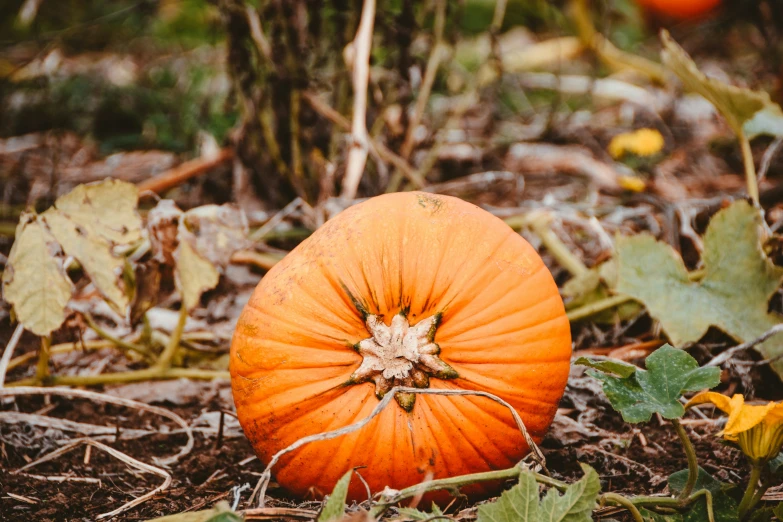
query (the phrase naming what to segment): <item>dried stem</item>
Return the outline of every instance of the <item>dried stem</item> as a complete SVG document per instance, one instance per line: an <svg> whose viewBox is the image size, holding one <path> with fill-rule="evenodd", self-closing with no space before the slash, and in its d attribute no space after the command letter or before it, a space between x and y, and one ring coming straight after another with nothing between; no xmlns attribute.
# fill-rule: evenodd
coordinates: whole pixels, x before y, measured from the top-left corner
<svg viewBox="0 0 783 522"><path fill-rule="evenodd" d="M4 387L6 373L10 363L14 351L24 331L23 325L20 322L15 329L6 347L0 360L0 388Z"/></svg>
<svg viewBox="0 0 783 522"><path fill-rule="evenodd" d="M481 396L494 401L508 408L527 444L531 452L526 458L533 460L538 469L546 470L546 463L542 452L530 435L517 411L507 402L493 394L481 391L454 389L437 389L427 388L423 389L410 387L395 386L388 392L368 416L353 424L331 431L312 435L301 438L272 456L248 501L251 504L258 493L259 497L258 506L264 508L265 492L271 478L271 470L279 461L282 456L312 442L330 440L359 430L365 426L375 417L393 400L397 393L455 396ZM512 468L518 472L520 468Z"/></svg>
<svg viewBox="0 0 783 522"><path fill-rule="evenodd" d="M444 53L442 47L443 35L445 24L447 2L443 0L438 0L435 8L434 39L414 110L409 122L404 141L400 149L401 158L408 160L414 145L414 136L422 118L434 84L439 66Z"/></svg>
<svg viewBox="0 0 783 522"><path fill-rule="evenodd" d="M51 336L41 336L41 344L37 366L35 379L37 383L41 384L48 381L50 376L49 365L51 342Z"/></svg>
<svg viewBox="0 0 783 522"><path fill-rule="evenodd" d="M158 193L162 193L178 185L187 180L204 173L232 159L234 154L232 149L228 148L223 148L217 154L195 159L181 164L167 171L138 183L137 187L140 193L147 191Z"/></svg>
<svg viewBox="0 0 783 522"><path fill-rule="evenodd" d="M584 276L590 271L585 264L575 255L570 250L553 231L550 226L553 218L548 214L537 214L534 216L530 216L528 222L531 229L541 240L546 248L560 265L575 277Z"/></svg>
<svg viewBox="0 0 783 522"><path fill-rule="evenodd" d="M374 141L372 137L368 136L368 143L381 159L393 165L417 188L423 187L425 184L423 179L420 174L409 165L407 161L396 154L381 143ZM351 130L351 123L341 114L324 102L319 99L317 95L311 92L305 92L301 95L311 106L315 111L345 130Z"/></svg>
<svg viewBox="0 0 783 522"><path fill-rule="evenodd" d="M177 325L173 331L168 343L160 355L156 364L152 369L154 370L163 371L170 368L172 361L178 350L181 338L186 322L188 315L188 311L183 301L181 306Z"/></svg>
<svg viewBox="0 0 783 522"><path fill-rule="evenodd" d="M126 352L134 352L140 355L146 359L151 359L152 355L146 348L124 340L112 335L99 326L89 312L83 315L89 327L99 335L102 338L112 343Z"/></svg>
<svg viewBox="0 0 783 522"><path fill-rule="evenodd" d="M185 378L202 380L223 379L229 379L230 375L228 371L198 369L194 368L173 368L161 369L153 367L145 369L123 372L118 372L93 375L65 376L50 376L47 383L53 386L59 385L76 386L91 386L107 384L115 384L153 380L159 380ZM34 377L9 383L8 387L30 386L38 383Z"/></svg>
<svg viewBox="0 0 783 522"><path fill-rule="evenodd" d="M747 137L741 127L738 130L738 138L740 145L746 179L747 189L748 195L756 208L760 208L758 182L751 146Z"/></svg>
<svg viewBox="0 0 783 522"><path fill-rule="evenodd" d="M341 198L345 200L351 200L355 197L366 163L368 151L368 133L366 125L367 94L369 79L369 62L375 14L375 0L364 0L359 26L354 40L352 44L353 55L352 60L354 101L351 131L352 135L352 142L348 154Z"/></svg>
<svg viewBox="0 0 783 522"><path fill-rule="evenodd" d="M164 482L159 486L153 490L131 501L112 511L98 515L96 519L101 519L113 517L133 507L142 503L168 488L172 481L171 475L166 471L160 468L144 463L128 455L97 441L89 439L80 439L58 449L41 458L34 461L13 472L18 473L34 466L54 459L84 444L100 449L131 466L143 471L154 473L164 478Z"/></svg>

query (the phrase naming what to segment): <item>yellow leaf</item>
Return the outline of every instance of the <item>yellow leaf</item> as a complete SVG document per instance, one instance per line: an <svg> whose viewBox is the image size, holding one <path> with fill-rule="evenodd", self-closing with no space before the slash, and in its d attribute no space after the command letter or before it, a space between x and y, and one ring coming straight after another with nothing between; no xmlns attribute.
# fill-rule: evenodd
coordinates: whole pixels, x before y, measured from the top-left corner
<svg viewBox="0 0 783 522"><path fill-rule="evenodd" d="M650 128L643 128L632 132L624 133L614 136L610 142L608 149L611 156L615 159L619 159L628 154L633 154L637 156L651 156L660 152L664 146L664 138L658 130Z"/></svg>
<svg viewBox="0 0 783 522"><path fill-rule="evenodd" d="M13 306L14 313L21 324L35 335L44 336L59 328L65 318L65 308L71 296L73 285L63 269L60 249L53 237L34 214L24 213L16 230L16 239L10 253L2 279L4 299Z"/></svg>

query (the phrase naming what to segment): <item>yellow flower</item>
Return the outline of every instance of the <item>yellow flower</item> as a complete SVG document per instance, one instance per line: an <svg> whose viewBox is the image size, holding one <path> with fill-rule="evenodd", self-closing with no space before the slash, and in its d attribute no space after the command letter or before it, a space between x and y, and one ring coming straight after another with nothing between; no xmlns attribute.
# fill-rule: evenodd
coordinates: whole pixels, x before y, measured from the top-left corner
<svg viewBox="0 0 783 522"><path fill-rule="evenodd" d="M650 128L642 128L635 131L614 136L610 142L608 149L611 156L615 159L619 159L629 153L639 156L651 156L661 151L664 146L664 138L658 130Z"/></svg>
<svg viewBox="0 0 783 522"><path fill-rule="evenodd" d="M729 441L737 443L745 454L753 461L766 461L772 459L780 452L783 445L783 403L770 402L764 405L751 405L745 404L743 395L737 394L730 398L719 393L711 392L703 392L696 395L686 404L686 408L699 404L710 403L729 415L725 428L722 433L723 438Z"/></svg>

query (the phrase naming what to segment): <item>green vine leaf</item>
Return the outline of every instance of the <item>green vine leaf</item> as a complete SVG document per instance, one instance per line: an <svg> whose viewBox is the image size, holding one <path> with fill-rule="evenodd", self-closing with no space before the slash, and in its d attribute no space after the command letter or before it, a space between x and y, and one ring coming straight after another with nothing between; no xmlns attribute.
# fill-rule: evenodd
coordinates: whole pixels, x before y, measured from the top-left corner
<svg viewBox="0 0 783 522"><path fill-rule="evenodd" d="M686 412L679 400L685 391L699 391L717 386L720 381L720 368L699 368L698 363L685 351L676 349L667 344L652 353L646 360L646 370L638 369L626 377L617 377L601 372L591 371L587 373L603 382L603 389L613 408L620 412L625 421L631 423L647 422L655 412L668 419L680 418ZM589 361L591 366L600 369L602 365L595 361Z"/></svg>
<svg viewBox="0 0 783 522"><path fill-rule="evenodd" d="M702 257L704 276L698 283L690 281L684 264L678 253L669 246L646 234L618 238L619 280L617 290L642 302L652 317L658 320L672 343L679 345L698 341L712 325L740 342L752 341L781 321L781 316L768 312L768 302L783 280L783 269L773 265L762 251L761 218L759 212L743 199L720 211L713 217L704 236L704 251ZM756 347L766 359L783 354L783 336L776 335ZM779 375L783 375L783 359L770 365Z"/></svg>
<svg viewBox="0 0 783 522"><path fill-rule="evenodd" d="M3 298L12 305L17 319L26 329L39 336L46 336L60 327L65 319L65 308L71 296L73 287L63 268L63 260L59 246L53 237L35 214L24 212L16 229L16 239L11 249L2 278Z"/></svg>
<svg viewBox="0 0 783 522"><path fill-rule="evenodd" d="M694 492L705 490L711 492L715 522L739 522L738 503L727 493L735 487L722 482L714 478L700 466ZM693 522L708 520L707 512L706 497L701 497L683 518L683 522ZM671 475L668 480L669 488L672 493L676 495L682 491L688 479L688 470L682 470Z"/></svg>
<svg viewBox="0 0 783 522"><path fill-rule="evenodd" d="M780 109L771 99L768 93L734 86L709 77L700 71L692 59L671 37L667 30L662 30L661 35L663 49L661 54L663 63L679 77L686 89L699 94L711 102L723 116L731 128L738 136L744 133L743 125L747 122L751 121L758 112L766 108ZM757 128L762 128L760 123L756 123Z"/></svg>
<svg viewBox="0 0 783 522"><path fill-rule="evenodd" d="M317 519L317 522L333 522L339 520L343 517L345 510L345 504L349 486L353 471L349 469L338 481L333 490L331 495L327 499L324 504L322 510Z"/></svg>
<svg viewBox="0 0 783 522"><path fill-rule="evenodd" d="M600 488L600 481L596 472L589 466L581 464L584 474L583 478L568 487L561 496L554 488L549 490L541 501L539 501L539 487L534 474L524 470L520 475L519 483L502 494L498 501L480 506L478 510L478 522L537 522L544 520L551 522L592 522L592 511L595 507Z"/></svg>

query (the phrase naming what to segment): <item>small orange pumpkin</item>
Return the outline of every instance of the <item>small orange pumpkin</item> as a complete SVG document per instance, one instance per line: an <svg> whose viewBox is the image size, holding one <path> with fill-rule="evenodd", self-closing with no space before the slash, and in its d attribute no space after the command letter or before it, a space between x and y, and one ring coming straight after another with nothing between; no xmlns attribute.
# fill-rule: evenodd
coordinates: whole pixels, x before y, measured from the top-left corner
<svg viewBox="0 0 783 522"><path fill-rule="evenodd" d="M452 197L413 192L379 196L345 210L304 241L263 278L240 316L231 346L230 369L238 419L262 462L300 438L346 426L366 417L393 385L488 391L506 400L518 411L534 440L540 441L551 422L567 381L571 351L570 328L555 281L534 249L500 219L473 205ZM285 455L273 471L279 484L298 496L328 494L344 472L358 466L374 493L387 486L398 489L426 480L509 467L530 451L507 408L481 396L401 395L361 430L339 438L311 443ZM363 484L353 480L348 494L351 499L367 498ZM490 493L493 486L476 486L471 493L478 497Z"/></svg>
<svg viewBox="0 0 783 522"><path fill-rule="evenodd" d="M696 20L704 17L713 11L721 4L721 0L637 0L638 4L653 14L666 17L675 20Z"/></svg>

